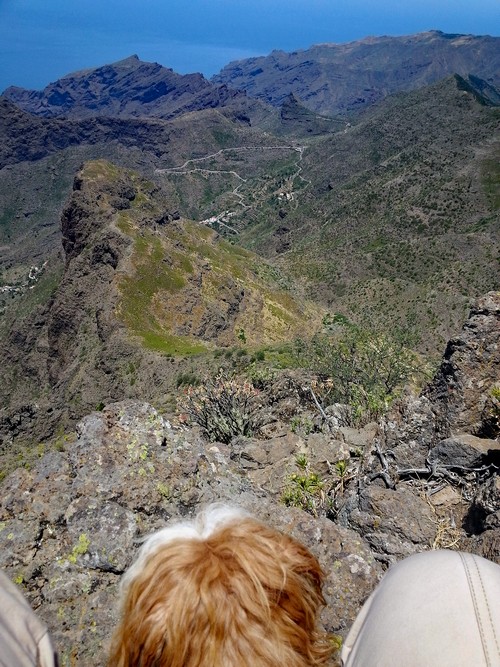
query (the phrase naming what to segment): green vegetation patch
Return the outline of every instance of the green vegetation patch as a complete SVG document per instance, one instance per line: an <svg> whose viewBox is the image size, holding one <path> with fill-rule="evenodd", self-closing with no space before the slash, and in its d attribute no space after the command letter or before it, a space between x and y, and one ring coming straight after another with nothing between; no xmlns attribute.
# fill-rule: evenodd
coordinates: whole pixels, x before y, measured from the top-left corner
<svg viewBox="0 0 500 667"><path fill-rule="evenodd" d="M482 167L482 179L483 187L492 207L496 210L500 209L500 151L499 149L498 159L489 159L484 161Z"/></svg>
<svg viewBox="0 0 500 667"><path fill-rule="evenodd" d="M284 322L289 324L293 324L294 318L287 312L275 304L270 302L266 303L267 308L273 316Z"/></svg>
<svg viewBox="0 0 500 667"><path fill-rule="evenodd" d="M87 179L116 181L120 178L121 171L117 166L105 160L92 160L85 163L82 173L82 176Z"/></svg>
<svg viewBox="0 0 500 667"><path fill-rule="evenodd" d="M0 213L0 232L7 237L7 234L9 230L11 223L15 216L16 210L12 207L8 207Z"/></svg>
<svg viewBox="0 0 500 667"><path fill-rule="evenodd" d="M186 284L185 273L192 273L194 269L190 259L178 252L167 253L161 242L160 238L149 232L143 232L141 236L136 236L132 260L135 270L133 274L124 276L121 280L120 286L122 294L121 309L121 318L132 332L142 338L145 347L167 354L177 355L196 354L206 350L205 346L193 342L186 338L174 336L163 331L153 312L153 301L156 295L164 291L171 293L181 290ZM119 224L127 224L122 220ZM127 227L129 234L132 229Z"/></svg>
<svg viewBox="0 0 500 667"><path fill-rule="evenodd" d="M235 143L236 139L236 133L226 130L222 130L215 127L212 132L214 138L217 143L222 147L228 146L231 144Z"/></svg>
<svg viewBox="0 0 500 667"><path fill-rule="evenodd" d="M131 236L133 235L133 226L130 217L129 213L125 212L120 212L117 217L116 226L125 234Z"/></svg>
<svg viewBox="0 0 500 667"><path fill-rule="evenodd" d="M220 247L224 250L232 255L246 259L249 259L253 257L253 254L249 251L239 246L234 245L222 238L219 243Z"/></svg>
<svg viewBox="0 0 500 667"><path fill-rule="evenodd" d="M179 356L200 354L207 351L206 347L185 337L176 336L165 333L156 333L152 331L137 332L142 337L145 347L152 350L168 355Z"/></svg>
<svg viewBox="0 0 500 667"><path fill-rule="evenodd" d="M184 220L155 233L136 225L134 211L118 213L116 225L134 240L131 259L132 271L121 277L119 285L121 292L120 317L132 334L141 338L143 345L149 349L173 356L199 354L211 347L195 338L200 317L205 313L218 312L221 290L227 291L227 299L243 300L239 313L230 322L235 339L249 345L260 344L261 340L280 340L294 335L306 328L306 319L311 313L289 293L279 288L285 279L281 272L261 261L251 252L221 238L212 230L203 225ZM248 335L253 329L249 322L262 315L263 299L266 315L261 331L257 331L253 337ZM193 307L192 317L182 310L184 288ZM208 262L211 270L204 271L199 292L190 279L199 275ZM178 336L176 327L184 325L183 334L187 331L193 332L190 336Z"/></svg>
<svg viewBox="0 0 500 667"><path fill-rule="evenodd" d="M182 268L167 263L164 250L159 239L150 234L146 234L136 240L133 260L136 269L134 275L124 279L124 298L126 311L135 312L138 305L142 311L146 303L150 304L152 297L162 289L170 292L180 290L186 283ZM186 264L188 268L192 270L191 264Z"/></svg>

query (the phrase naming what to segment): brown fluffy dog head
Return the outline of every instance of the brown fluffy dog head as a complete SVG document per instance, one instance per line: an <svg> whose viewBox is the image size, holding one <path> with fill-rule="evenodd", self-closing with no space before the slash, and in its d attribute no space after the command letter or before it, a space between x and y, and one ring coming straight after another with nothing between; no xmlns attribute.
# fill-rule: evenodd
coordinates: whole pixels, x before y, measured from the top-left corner
<svg viewBox="0 0 500 667"><path fill-rule="evenodd" d="M114 635L109 667L267 667L302 667L325 664L332 651L327 639L316 631L317 614L324 601L321 590L322 572L317 559L297 541L266 526L241 511L221 506L212 506L193 521L168 527L148 538L141 550L137 560L123 578L122 620Z"/></svg>

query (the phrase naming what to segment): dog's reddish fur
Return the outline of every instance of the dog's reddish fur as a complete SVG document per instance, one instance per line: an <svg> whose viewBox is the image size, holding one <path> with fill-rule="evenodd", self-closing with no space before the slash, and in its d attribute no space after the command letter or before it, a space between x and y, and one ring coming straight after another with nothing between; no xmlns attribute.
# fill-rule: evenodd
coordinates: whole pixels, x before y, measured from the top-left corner
<svg viewBox="0 0 500 667"><path fill-rule="evenodd" d="M205 539L178 538L160 546L148 556L142 568L129 583L123 603L122 620L114 636L109 667L307 667L325 664L333 651L329 642L316 628L317 614L324 601L321 589L323 575L317 559L302 545L295 540L264 525L250 517L243 517L218 527Z"/></svg>

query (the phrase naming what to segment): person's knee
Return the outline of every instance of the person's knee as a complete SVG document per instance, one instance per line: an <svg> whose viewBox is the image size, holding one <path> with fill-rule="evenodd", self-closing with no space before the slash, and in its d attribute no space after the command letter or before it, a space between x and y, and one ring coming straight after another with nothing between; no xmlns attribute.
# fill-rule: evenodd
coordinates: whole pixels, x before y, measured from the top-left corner
<svg viewBox="0 0 500 667"><path fill-rule="evenodd" d="M475 555L451 551L433 551L414 555L397 564L389 570L360 612L345 642L341 656L344 667L354 667L358 665L411 666L426 667L433 665L467 666L500 665L500 647L497 636L500 628L500 567L490 561Z"/></svg>

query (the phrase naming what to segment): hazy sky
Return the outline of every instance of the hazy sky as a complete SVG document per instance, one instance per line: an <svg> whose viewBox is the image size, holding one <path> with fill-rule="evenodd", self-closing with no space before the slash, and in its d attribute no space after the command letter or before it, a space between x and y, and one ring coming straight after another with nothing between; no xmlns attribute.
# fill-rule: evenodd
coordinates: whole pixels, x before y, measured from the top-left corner
<svg viewBox="0 0 500 667"><path fill-rule="evenodd" d="M136 53L142 60L158 62L181 73L199 71L209 77L230 61L256 55L264 55L275 49L291 51L322 42L346 42L372 35L403 35L437 28L443 32L500 35L500 0L0 0L0 92L10 84L39 89L67 73L112 62Z"/></svg>

